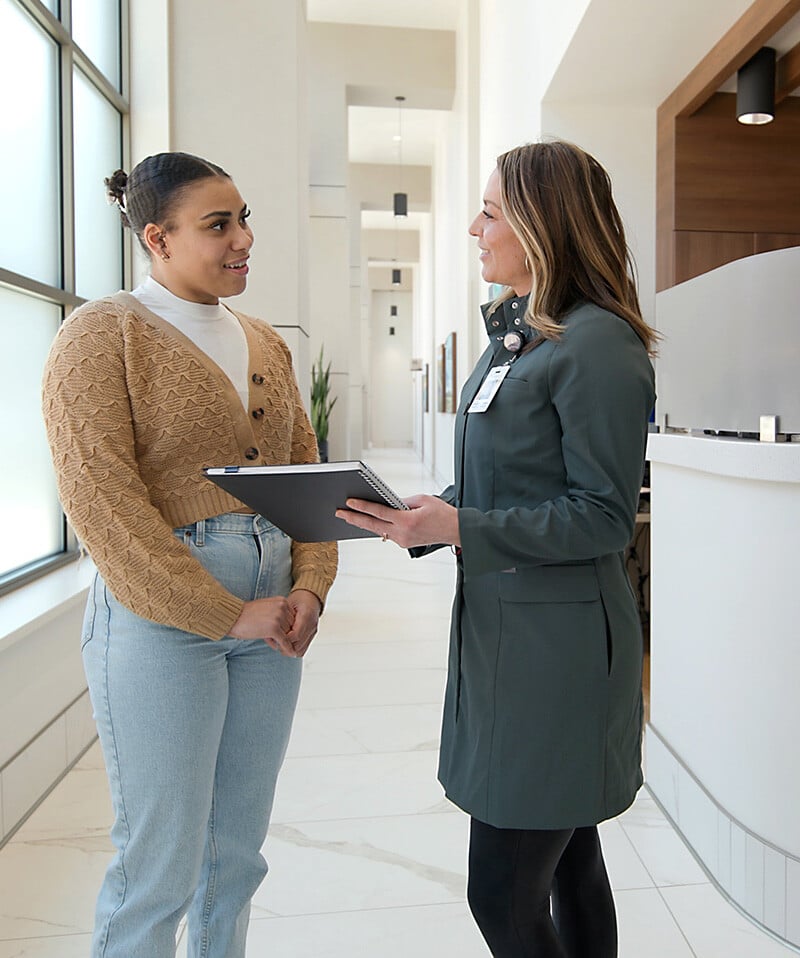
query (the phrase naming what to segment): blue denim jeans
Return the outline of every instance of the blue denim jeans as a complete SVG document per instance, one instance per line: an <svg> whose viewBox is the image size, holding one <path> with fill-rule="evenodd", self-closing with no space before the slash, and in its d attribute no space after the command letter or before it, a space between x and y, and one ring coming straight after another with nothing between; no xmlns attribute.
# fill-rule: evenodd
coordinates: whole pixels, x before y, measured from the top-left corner
<svg viewBox="0 0 800 958"><path fill-rule="evenodd" d="M111 836L117 851L107 871L98 899L91 958L174 958L177 924L188 910L188 953L191 958L244 958L251 897L268 870L260 851L267 832L277 776L285 754L300 683L301 660L284 657L261 641L211 640L141 618L116 601L98 576L90 593L83 627L83 658L109 780L115 818ZM204 566L233 593L245 599L287 594L291 586L290 539L260 516L227 513L174 531Z"/></svg>

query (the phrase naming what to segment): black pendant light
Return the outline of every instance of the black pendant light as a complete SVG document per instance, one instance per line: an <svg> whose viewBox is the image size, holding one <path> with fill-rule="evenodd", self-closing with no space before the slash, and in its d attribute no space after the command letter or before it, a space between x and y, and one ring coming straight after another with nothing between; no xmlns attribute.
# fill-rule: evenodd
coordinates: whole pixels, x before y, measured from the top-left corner
<svg viewBox="0 0 800 958"><path fill-rule="evenodd" d="M776 50L769 47L763 47L739 69L737 77L737 118L740 123L748 125L762 125L773 121L775 112L775 92Z"/></svg>
<svg viewBox="0 0 800 958"><path fill-rule="evenodd" d="M402 104L406 98L401 95L394 97L398 104L397 133L394 138L397 143L398 155L398 163L401 188L402 186ZM408 215L408 196L406 192L398 191L393 194L393 212L395 217Z"/></svg>
<svg viewBox="0 0 800 958"><path fill-rule="evenodd" d="M398 268L394 268L392 271L392 285L397 286L401 285L402 280L401 275L401 270Z"/></svg>

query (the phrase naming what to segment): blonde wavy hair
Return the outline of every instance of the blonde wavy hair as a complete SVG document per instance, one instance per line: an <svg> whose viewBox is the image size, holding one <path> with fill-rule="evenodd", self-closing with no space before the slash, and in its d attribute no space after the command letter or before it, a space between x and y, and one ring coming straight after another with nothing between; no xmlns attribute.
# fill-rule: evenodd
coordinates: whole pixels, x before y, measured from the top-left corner
<svg viewBox="0 0 800 958"><path fill-rule="evenodd" d="M610 178L598 161L579 147L561 140L522 145L497 157L502 212L523 247L533 282L524 320L545 339L558 340L564 316L579 302L591 302L628 321L651 355L655 355L658 334L642 317L636 287L634 263L626 242L622 221L613 199ZM491 312L515 293L508 287L492 303Z"/></svg>

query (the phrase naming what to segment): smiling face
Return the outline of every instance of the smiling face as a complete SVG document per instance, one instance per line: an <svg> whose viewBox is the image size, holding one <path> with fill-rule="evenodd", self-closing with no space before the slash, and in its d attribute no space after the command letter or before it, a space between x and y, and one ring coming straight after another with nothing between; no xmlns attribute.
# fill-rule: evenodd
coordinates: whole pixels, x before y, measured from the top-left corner
<svg viewBox="0 0 800 958"><path fill-rule="evenodd" d="M153 278L175 295L191 302L215 304L222 298L238 295L246 288L248 269L247 261L253 242L253 232L247 224L249 211L234 183L226 176L212 176L197 181L186 187L170 210L167 224L148 224L143 232L144 239L151 254Z"/></svg>
<svg viewBox="0 0 800 958"><path fill-rule="evenodd" d="M499 172L495 169L489 178L484 194L482 210L470 225L469 233L477 238L483 278L487 283L495 283L512 287L517 295L525 295L531 291L531 273L525 266L525 251L502 213Z"/></svg>

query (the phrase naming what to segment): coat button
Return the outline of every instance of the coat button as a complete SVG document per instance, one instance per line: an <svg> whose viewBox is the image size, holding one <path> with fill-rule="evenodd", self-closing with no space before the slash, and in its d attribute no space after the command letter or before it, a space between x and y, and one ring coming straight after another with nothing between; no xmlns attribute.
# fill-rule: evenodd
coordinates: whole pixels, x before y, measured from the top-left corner
<svg viewBox="0 0 800 958"><path fill-rule="evenodd" d="M264 382L264 376L258 373L254 373L251 378L253 383L257 385L262 385Z"/></svg>
<svg viewBox="0 0 800 958"><path fill-rule="evenodd" d="M518 318L517 317L514 321L515 325L519 325L521 324L521 320Z"/></svg>
<svg viewBox="0 0 800 958"><path fill-rule="evenodd" d="M258 420L264 416L264 409L260 407L253 410L252 413L253 418Z"/></svg>
<svg viewBox="0 0 800 958"><path fill-rule="evenodd" d="M494 320L492 323L493 328L494 327L498 327L499 326L499 322L498 320Z"/></svg>
<svg viewBox="0 0 800 958"><path fill-rule="evenodd" d="M254 447L250 447L245 450L245 458L249 460L254 460L258 458L259 454L259 450Z"/></svg>
<svg viewBox="0 0 800 958"><path fill-rule="evenodd" d="M517 309L518 307L518 303L519 302L515 301L511 304L511 306L513 309Z"/></svg>

